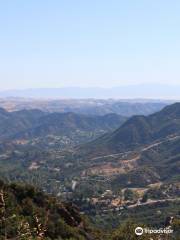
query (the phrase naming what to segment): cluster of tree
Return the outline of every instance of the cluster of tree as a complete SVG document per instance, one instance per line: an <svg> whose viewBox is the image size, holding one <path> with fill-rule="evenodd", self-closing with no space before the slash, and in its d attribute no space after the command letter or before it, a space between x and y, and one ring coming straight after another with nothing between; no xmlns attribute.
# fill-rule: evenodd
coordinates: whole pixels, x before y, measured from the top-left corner
<svg viewBox="0 0 180 240"><path fill-rule="evenodd" d="M132 221L128 221L122 224L115 230L109 232L98 230L84 217L81 216L76 206L69 203L62 203L56 198L50 195L48 195L37 189L29 185L21 185L14 183L8 185L1 181L0 182L0 239L5 240L11 239L26 240L49 240L54 239L61 240L65 239L74 240L99 240L103 239L114 240L135 240L137 237L134 231L139 224ZM177 218L172 224L176 234L174 238L166 238L169 239L177 239L180 225L180 219ZM143 235L137 238L144 240L149 239L148 235L143 234ZM158 239L159 236L153 236L153 239Z"/></svg>
<svg viewBox="0 0 180 240"><path fill-rule="evenodd" d="M1 180L0 185L0 239L17 239L21 240L46 239L70 239L83 240L91 238L95 238L91 229L86 226L86 223L81 216L76 206L71 205L73 204L62 203L52 196L47 195L31 186L27 185L25 186L13 183L14 184L6 185Z"/></svg>

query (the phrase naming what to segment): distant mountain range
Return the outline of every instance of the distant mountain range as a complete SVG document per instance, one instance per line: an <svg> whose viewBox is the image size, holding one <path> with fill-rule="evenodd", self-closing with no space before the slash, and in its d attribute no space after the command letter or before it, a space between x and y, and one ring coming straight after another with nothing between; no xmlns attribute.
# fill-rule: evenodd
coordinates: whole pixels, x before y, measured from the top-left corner
<svg viewBox="0 0 180 240"><path fill-rule="evenodd" d="M176 85L154 84L148 84L144 85L140 84L138 85L134 85L115 87L110 88L90 87L86 88L76 87L52 88L33 89L15 90L0 91L0 97L22 97L29 98L27 97L38 98L79 98L95 98L99 99L108 98L119 98L117 99L128 98L132 99L135 98L150 98L157 99L161 98L166 99L180 99L180 94L179 96L180 89L180 85Z"/></svg>
<svg viewBox="0 0 180 240"><path fill-rule="evenodd" d="M129 100L102 99L62 99L56 100L48 99L50 100L19 98L0 98L0 107L1 107L9 111L14 111L27 109L31 110L32 109L37 109L48 112L59 112L63 113L72 112L79 114L92 115L99 115L99 116L113 113L128 117L135 115L148 115L153 113L159 111L168 104L173 103L170 101L146 100L139 99Z"/></svg>

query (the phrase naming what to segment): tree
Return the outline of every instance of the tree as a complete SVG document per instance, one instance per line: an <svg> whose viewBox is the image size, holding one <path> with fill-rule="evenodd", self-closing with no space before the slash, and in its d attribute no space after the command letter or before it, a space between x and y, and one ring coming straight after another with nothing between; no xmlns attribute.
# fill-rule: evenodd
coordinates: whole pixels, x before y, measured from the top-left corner
<svg viewBox="0 0 180 240"><path fill-rule="evenodd" d="M127 188L124 192L124 200L127 201L129 200L130 201L134 199L134 194L132 190L128 189Z"/></svg>

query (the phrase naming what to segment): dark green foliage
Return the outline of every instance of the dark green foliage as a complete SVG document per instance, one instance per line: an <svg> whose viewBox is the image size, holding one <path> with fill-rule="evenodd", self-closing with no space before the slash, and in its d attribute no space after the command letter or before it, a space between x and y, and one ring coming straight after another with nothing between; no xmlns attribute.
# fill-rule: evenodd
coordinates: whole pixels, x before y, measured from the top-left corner
<svg viewBox="0 0 180 240"><path fill-rule="evenodd" d="M33 239L39 236L38 234L42 233L44 239L59 239L60 236L63 239L69 239L71 238L79 240L87 239L86 235L89 235L86 231L85 223L79 213L78 209L71 204L64 204L60 202L55 198L47 195L36 189L31 186L27 186L16 184L7 185L1 182L1 189L3 201L0 198L1 208L1 213L0 230L0 239L6 235L8 239L13 238L19 236L19 238L25 235L25 239ZM3 210L2 201L4 204L4 210Z"/></svg>
<svg viewBox="0 0 180 240"><path fill-rule="evenodd" d="M114 231L112 235L111 240L134 240L138 239L141 240L145 240L149 239L149 237L144 235L140 236L136 236L135 232L135 228L138 227L145 227L145 226L141 224L139 226L136 222L136 225L135 223L131 221L127 221L118 228Z"/></svg>

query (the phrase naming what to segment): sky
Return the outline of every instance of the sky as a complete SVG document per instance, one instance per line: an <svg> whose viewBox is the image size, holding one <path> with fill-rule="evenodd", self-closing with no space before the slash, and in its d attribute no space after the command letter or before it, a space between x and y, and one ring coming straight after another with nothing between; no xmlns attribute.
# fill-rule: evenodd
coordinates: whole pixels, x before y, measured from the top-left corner
<svg viewBox="0 0 180 240"><path fill-rule="evenodd" d="M143 84L155 83L162 84L180 85L180 26L180 0L110 0L93 0L89 1L79 0L33 0L29 1L19 0L8 0L4 1L0 0L0 90L11 89L38 88L55 88L72 86L79 87L112 87L124 85Z"/></svg>

